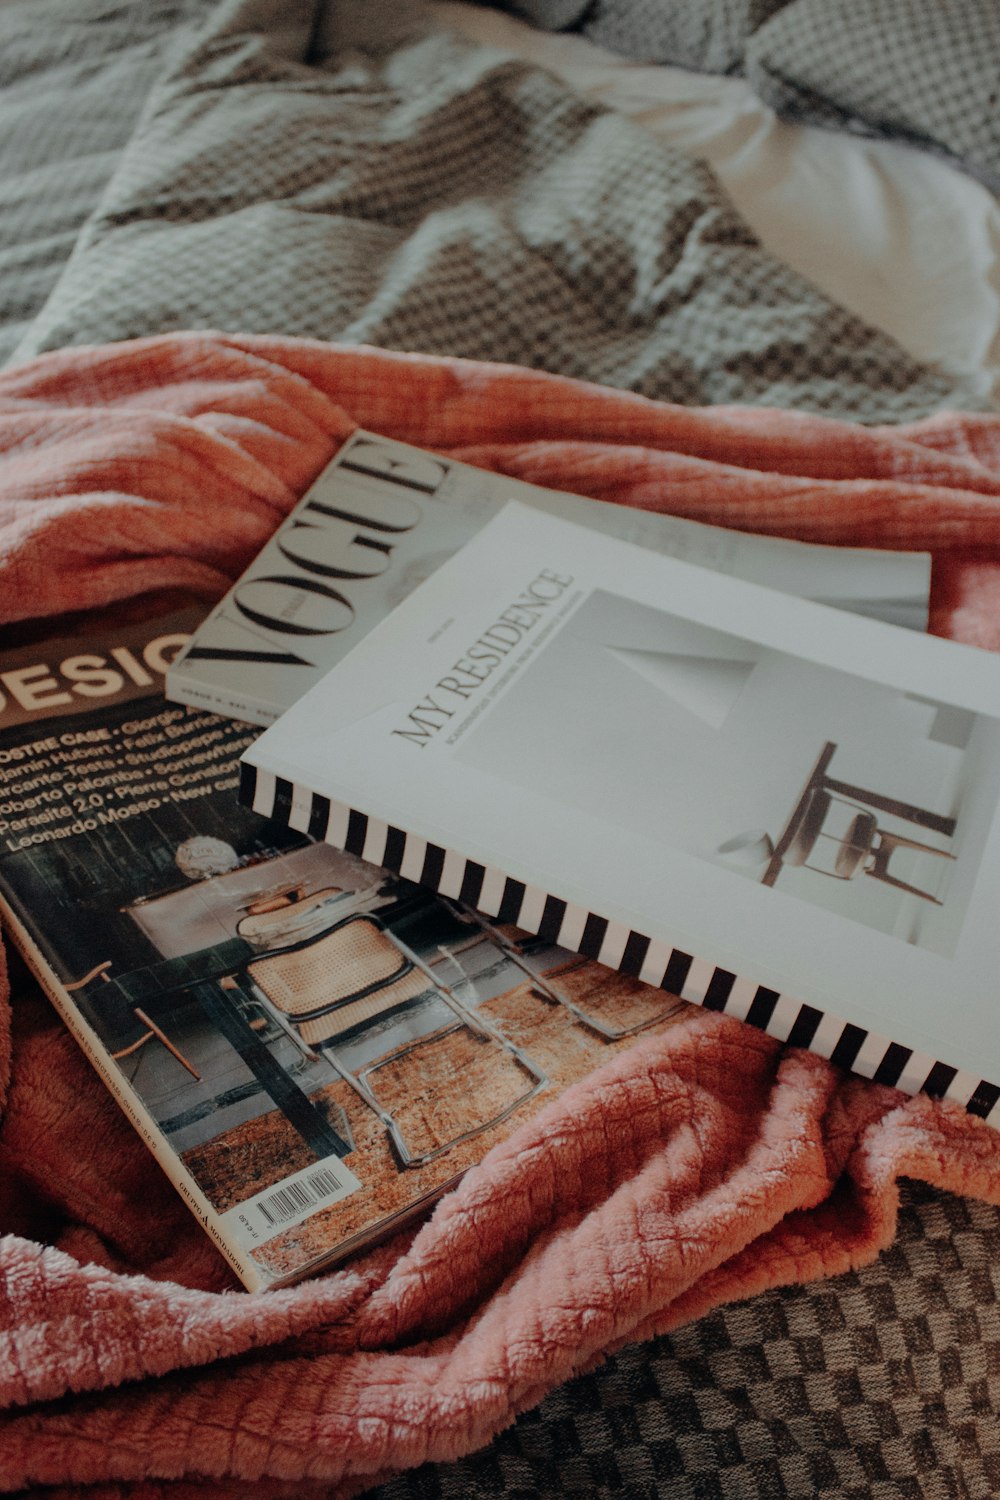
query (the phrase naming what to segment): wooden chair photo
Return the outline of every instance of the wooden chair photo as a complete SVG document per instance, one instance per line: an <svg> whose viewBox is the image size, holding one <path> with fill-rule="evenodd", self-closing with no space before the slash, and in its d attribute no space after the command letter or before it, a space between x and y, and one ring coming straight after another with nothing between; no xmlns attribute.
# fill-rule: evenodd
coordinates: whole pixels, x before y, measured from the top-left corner
<svg viewBox="0 0 1000 1500"><path fill-rule="evenodd" d="M916 851L949 860L956 858L948 851L880 826L875 812L818 787L811 790L804 802L782 859L786 865L812 870L844 881L863 874L934 904L941 905L940 897L889 872L891 856L899 849ZM840 833L827 832L826 824L835 804L849 808L849 819Z"/></svg>

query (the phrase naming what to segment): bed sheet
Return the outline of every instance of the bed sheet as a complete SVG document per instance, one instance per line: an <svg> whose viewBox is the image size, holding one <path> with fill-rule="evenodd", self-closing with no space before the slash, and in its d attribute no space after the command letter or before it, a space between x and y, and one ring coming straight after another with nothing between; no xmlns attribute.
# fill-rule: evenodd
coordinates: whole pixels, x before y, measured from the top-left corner
<svg viewBox="0 0 1000 1500"><path fill-rule="evenodd" d="M836 302L893 338L918 361L940 364L966 381L986 405L1000 394L1000 201L986 186L947 162L915 147L782 121L755 95L747 80L635 63L575 35L544 32L498 10L460 0L439 0L429 8L440 24L481 45L497 48L548 69L581 96L625 115L661 141L708 161L732 202L768 250ZM58 281L80 230L104 193L158 71L187 23L200 19L197 0L159 0L141 5L125 0L80 0L69 23L63 0L0 0L0 87L4 91L0 145L0 271L0 361L30 337L31 323Z"/></svg>
<svg viewBox="0 0 1000 1500"><path fill-rule="evenodd" d="M1000 201L990 189L964 171L918 147L783 121L759 99L745 78L696 73L673 67L632 62L579 36L541 31L498 10L450 0L432 6L439 19L471 39L544 65L582 95L625 114L661 140L707 160L738 210L768 249L836 301L894 338L918 360L934 362L970 379L987 400L1000 396Z"/></svg>
<svg viewBox="0 0 1000 1500"><path fill-rule="evenodd" d="M126 0L79 0L70 8L61 0L0 0L0 366L5 362L55 286L87 218L97 206L140 115L151 86L164 64L164 51L198 15L200 0L150 0L141 6Z"/></svg>
<svg viewBox="0 0 1000 1500"><path fill-rule="evenodd" d="M164 66L94 212L90 214L51 293L16 345L15 363L44 351L194 328L309 337L527 365L687 405L733 403L796 408L871 423L908 421L945 407L981 409L984 396L965 376L913 358L898 341L859 318L763 246L707 164L599 101L587 100L536 61L465 37L421 4L367 7L331 0L215 0L200 25L164 46ZM55 94L51 110L71 114L76 102Z"/></svg>

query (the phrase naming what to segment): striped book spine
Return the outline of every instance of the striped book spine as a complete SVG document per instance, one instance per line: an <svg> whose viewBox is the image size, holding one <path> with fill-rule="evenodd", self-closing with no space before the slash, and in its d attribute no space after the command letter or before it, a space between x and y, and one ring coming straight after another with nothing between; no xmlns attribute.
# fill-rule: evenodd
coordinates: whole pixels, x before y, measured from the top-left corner
<svg viewBox="0 0 1000 1500"><path fill-rule="evenodd" d="M852 1023L845 1022L794 997L756 984L716 965L505 874L350 807L314 793L242 761L239 800L258 813L465 904L502 923L508 923L697 1005L741 1019L789 1045L806 1048L857 1074L911 1094L923 1093L955 1102L1000 1129L1000 1087Z"/></svg>

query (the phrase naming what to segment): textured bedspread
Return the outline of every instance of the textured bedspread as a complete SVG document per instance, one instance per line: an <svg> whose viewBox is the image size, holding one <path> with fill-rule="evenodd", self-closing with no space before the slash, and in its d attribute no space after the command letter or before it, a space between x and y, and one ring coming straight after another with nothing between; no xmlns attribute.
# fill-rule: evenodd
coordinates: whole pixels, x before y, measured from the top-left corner
<svg viewBox="0 0 1000 1500"><path fill-rule="evenodd" d="M623 1488L601 1482L602 1427L577 1407L573 1438L554 1439L570 1493L612 1493L734 1496L831 1493L870 1467L934 1483L872 1492L887 1497L990 1492L952 1486L996 1471L989 1416L997 1385L996 1203L1000 1197L1000 1134L956 1109L844 1077L824 1061L705 1011L644 1039L548 1106L468 1174L425 1226L291 1291L234 1295L233 1278L37 992L27 982L0 1012L0 1228L0 1396L0 1488L147 1500L208 1495L346 1497L387 1472L469 1453L554 1388L619 1346L720 1313L675 1338L680 1362L664 1359L664 1402L635 1390L662 1435L668 1409L679 1438L673 1447L633 1428ZM904 428L868 428L755 408L686 409L523 370L281 339L187 336L54 354L0 376L0 621L117 604L157 588L219 593L356 423L539 482L707 520L813 538L931 548L936 560L933 628L990 648L1000 645L996 508L1000 490L1000 417L946 415ZM873 1267L869 1302L852 1276L894 1238L901 1174L920 1180L925 1218L908 1219L912 1259ZM778 1297L767 1289L838 1273L848 1273L844 1292ZM629 1355L605 1389L621 1408ZM931 1185L983 1200L971 1208L931 1194ZM913 1447L932 1418L939 1429L937 1450ZM589 1464L572 1469L572 1449L589 1433ZM939 1225L955 1203L954 1236Z"/></svg>
<svg viewBox="0 0 1000 1500"><path fill-rule="evenodd" d="M15 345L15 359L53 348L197 327L363 341L386 347L516 362L687 403L738 401L798 407L868 421L907 420L949 404L974 407L976 399L837 306L761 247L706 167L659 143L614 112L583 102L544 71L438 29L417 5L369 6L320 0L223 0L204 11L205 26L167 30L161 72L55 287ZM70 129L78 101L54 87L48 106ZM133 94L148 77L146 57L129 74Z"/></svg>

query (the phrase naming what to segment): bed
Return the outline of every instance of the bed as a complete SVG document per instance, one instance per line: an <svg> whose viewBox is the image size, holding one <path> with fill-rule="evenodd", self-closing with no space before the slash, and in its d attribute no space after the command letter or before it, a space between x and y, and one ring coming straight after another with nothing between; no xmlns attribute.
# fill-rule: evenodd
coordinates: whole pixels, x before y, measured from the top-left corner
<svg viewBox="0 0 1000 1500"><path fill-rule="evenodd" d="M800 476L785 508L698 509L708 470L664 472L689 513L819 539L845 539L849 502L853 540L940 547L932 626L998 648L1000 519L995 416L1000 396L1000 136L996 121L1000 19L993 1L866 0L864 14L817 0L650 6L624 1L398 5L330 0L0 0L0 465L38 444L41 479L1 487L3 624L10 630L62 609L121 603L148 586L185 583L210 599L253 548L254 528L218 539L235 508L191 522L183 569L159 574L145 531L128 560L97 557L61 530L46 562L28 565L27 499L66 519L81 471L157 405L161 435L211 351L217 383L212 431L232 447L274 396L269 370L304 383L333 367L314 343L347 349L335 378L365 394L349 411L397 434L547 482L559 436L523 400L517 425L473 438L426 416L449 378L501 394L522 369L571 383L529 387L553 413L574 381L709 415L741 437L741 474ZM416 1496L555 1495L986 1497L1000 1488L1000 1149L920 1103L878 1140L892 1159L872 1225L850 1242L857 1199L833 1187L795 1275L790 1214L780 1275L745 1257L740 1279L703 1285L674 1311L551 1362L512 1403L423 1445L383 1432L365 1459L292 1461L292 1410L276 1444L242 1430L211 1340L225 1350L234 1292L206 1250L189 1262L109 1250L89 1213L85 1167L64 1200L44 1185L45 1155L32 1153L25 1060L55 1024L15 962L13 1072L0 1143L13 1182L3 1229L11 1234L6 1489L35 1484L54 1494ZM152 1335L128 1298L131 1275L173 1290L169 1318L201 1328L199 1351L175 1342L157 1368L78 1379L71 1352L88 1326L77 1297L111 1306L136 1341ZM325 1313L281 1302L233 1357L244 1374L292 1339L300 1361L347 1357L345 1281L332 1281ZM311 414L272 422L288 482L257 493L256 527L273 522L309 473L286 452L316 442ZM890 1104L860 1086L822 1115L832 1179L847 1120L882 1119ZM366 1411L346 1364L343 1381L309 1388L313 1429L324 1403L356 1440ZM35 1243L57 1247L65 1286L91 1260L110 1275L65 1298L31 1281ZM137 1445L137 1416L191 1398L167 1454ZM229 1455L215 1472L176 1455L215 1424ZM390 1279L392 1248L348 1276L355 1305ZM867 470L835 465L831 452L867 429L881 445ZM503 1386L503 1368L471 1371L463 1400L476 1407L476 1380ZM427 366L369 360L369 349L427 356ZM156 366L161 383L123 389L123 373ZM589 407L626 431L638 407ZM199 1395L185 1386L184 1363L215 1372ZM578 481L610 482L581 448ZM914 483L880 513L878 486ZM637 466L633 503L652 503ZM420 1339L451 1337L430 1318ZM208 457L188 451L192 483ZM139 475L142 446L121 451ZM842 1238L840 1259L816 1246ZM89 1457L69 1440L80 1423Z"/></svg>

